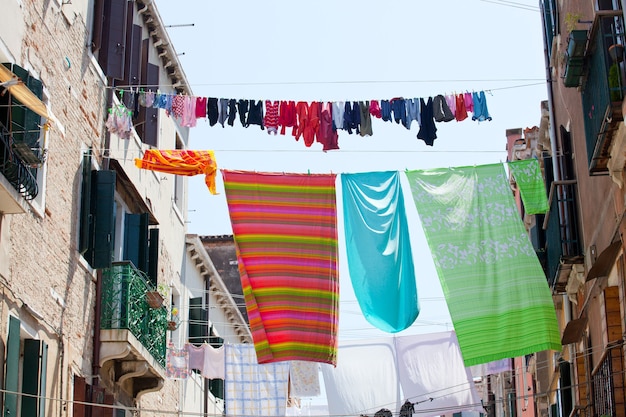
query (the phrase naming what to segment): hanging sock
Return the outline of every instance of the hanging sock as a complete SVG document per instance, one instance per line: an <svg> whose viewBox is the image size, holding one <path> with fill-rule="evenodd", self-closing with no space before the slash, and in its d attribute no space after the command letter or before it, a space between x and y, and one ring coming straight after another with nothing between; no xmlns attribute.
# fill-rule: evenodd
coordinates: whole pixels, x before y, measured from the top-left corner
<svg viewBox="0 0 626 417"><path fill-rule="evenodd" d="M143 159L135 158L135 164L138 168L173 174L177 175L190 176L201 174L205 174L205 182L211 194L217 195L215 180L217 169L214 152L209 150L165 150L149 149L144 152Z"/></svg>

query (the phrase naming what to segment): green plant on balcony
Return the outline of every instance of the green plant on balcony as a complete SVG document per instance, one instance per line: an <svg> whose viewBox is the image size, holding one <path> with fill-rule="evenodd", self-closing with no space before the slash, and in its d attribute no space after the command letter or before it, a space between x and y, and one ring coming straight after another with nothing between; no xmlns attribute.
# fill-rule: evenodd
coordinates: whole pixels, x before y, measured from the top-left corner
<svg viewBox="0 0 626 417"><path fill-rule="evenodd" d="M620 84L620 77L619 66L617 62L614 62L611 66L609 70L608 78L608 82L610 93L610 98L612 102L622 101L622 93Z"/></svg>
<svg viewBox="0 0 626 417"><path fill-rule="evenodd" d="M170 289L167 285L163 283L159 283L156 290L146 291L146 300L149 306L154 309L162 307L165 303L169 296Z"/></svg>

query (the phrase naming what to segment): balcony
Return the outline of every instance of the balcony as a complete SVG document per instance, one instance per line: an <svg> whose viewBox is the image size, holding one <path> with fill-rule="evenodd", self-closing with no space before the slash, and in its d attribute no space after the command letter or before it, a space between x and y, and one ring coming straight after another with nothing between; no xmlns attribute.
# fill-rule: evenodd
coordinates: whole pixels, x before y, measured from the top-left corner
<svg viewBox="0 0 626 417"><path fill-rule="evenodd" d="M626 76L624 58L624 47L625 43L624 26L622 10L597 12L592 28L585 57L587 71L582 92L582 104L587 146L589 170L590 175L607 174L611 147L616 131L623 120L622 105L624 97Z"/></svg>
<svg viewBox="0 0 626 417"><path fill-rule="evenodd" d="M626 400L623 374L624 370L623 363L623 341L609 343L599 363L592 372L593 408L593 416L623 416L625 412L625 400Z"/></svg>
<svg viewBox="0 0 626 417"><path fill-rule="evenodd" d="M32 200L37 196L38 192L37 178L32 174L33 169L25 164L20 155L16 150L15 141L5 126L0 121L0 172L3 178L0 178L0 213L14 214L19 213L23 213L27 211L22 199L27 200Z"/></svg>
<svg viewBox="0 0 626 417"><path fill-rule="evenodd" d="M562 181L554 181L550 184L549 199L550 208L544 219L543 228L545 232L545 250L546 260L545 265L547 279L553 293L564 293L570 273L575 264L583 264L584 260L579 234L576 195L577 189L575 180L566 180Z"/></svg>
<svg viewBox="0 0 626 417"><path fill-rule="evenodd" d="M165 367L167 312L165 307L153 308L149 306L146 294L154 290L143 274L135 268L131 262L114 262L111 268L103 270L101 300L100 360L101 374L113 384L118 384L131 398L136 398L145 393L160 390L165 378Z"/></svg>

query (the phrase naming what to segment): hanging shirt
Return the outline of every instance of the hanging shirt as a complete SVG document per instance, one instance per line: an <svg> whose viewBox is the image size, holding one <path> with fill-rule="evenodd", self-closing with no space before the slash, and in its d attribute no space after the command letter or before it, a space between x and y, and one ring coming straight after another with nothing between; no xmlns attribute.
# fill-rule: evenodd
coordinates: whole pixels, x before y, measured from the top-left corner
<svg viewBox="0 0 626 417"><path fill-rule="evenodd" d="M433 98L433 110L434 118L436 122L449 122L455 118L448 106L446 101L443 95L438 95Z"/></svg>
<svg viewBox="0 0 626 417"><path fill-rule="evenodd" d="M405 100L402 98L395 98L390 101L391 107L393 114L393 118L396 123L402 123L403 126L407 127L407 120Z"/></svg>
<svg viewBox="0 0 626 417"><path fill-rule="evenodd" d="M488 112L486 98L484 91L480 91L479 93L473 92L473 104L474 110L472 120L479 121L491 121L492 119Z"/></svg>
<svg viewBox="0 0 626 417"><path fill-rule="evenodd" d="M372 136L373 134L371 117L370 110L370 102L368 101L365 102L361 101L358 103L360 111L360 134L362 137L367 136Z"/></svg>
<svg viewBox="0 0 626 417"><path fill-rule="evenodd" d="M207 98L205 97L196 97L196 112L195 114L196 118L206 118L207 116Z"/></svg>
<svg viewBox="0 0 626 417"><path fill-rule="evenodd" d="M180 95L175 95L172 100L172 116L177 119L179 120L182 118L185 104L184 103L184 96L179 94Z"/></svg>
<svg viewBox="0 0 626 417"><path fill-rule="evenodd" d="M381 108L381 117L383 121L390 121L392 120L391 111L391 106L389 100L381 100L380 104Z"/></svg>
<svg viewBox="0 0 626 417"><path fill-rule="evenodd" d="M419 111L420 107L419 103L419 99L415 98L413 99L406 99L405 101L407 117L407 124L406 126L409 130L413 121L418 121L419 125Z"/></svg>
<svg viewBox="0 0 626 417"><path fill-rule="evenodd" d="M233 99L229 99L228 102L228 116L227 123L229 126L233 126L236 118L237 112L237 100Z"/></svg>
<svg viewBox="0 0 626 417"><path fill-rule="evenodd" d="M464 98L466 110L469 112L474 112L473 100L473 96L472 93L467 92L465 93L464 94Z"/></svg>
<svg viewBox="0 0 626 417"><path fill-rule="evenodd" d="M463 93L456 96L456 106L455 117L457 121L461 121L465 120L468 116Z"/></svg>
<svg viewBox="0 0 626 417"><path fill-rule="evenodd" d="M303 134L308 124L308 115L309 107L307 102L302 101L297 103L296 107L297 121L297 127L294 131L293 134L297 142Z"/></svg>
<svg viewBox="0 0 626 417"><path fill-rule="evenodd" d="M418 139L422 139L428 146L433 146L434 141L437 137L436 134L437 128L435 124L433 112L433 102L432 97L429 97L426 103L425 103L423 98L420 98L420 116L421 124L417 136Z"/></svg>
<svg viewBox="0 0 626 417"><path fill-rule="evenodd" d="M205 354L204 367L202 371L203 376L208 379L225 379L225 352L224 345L216 348L210 345L205 345Z"/></svg>
<svg viewBox="0 0 626 417"><path fill-rule="evenodd" d="M352 129L356 130L356 134L360 134L360 108L357 102L351 104L348 100L345 105L344 118L344 129L350 134L352 134Z"/></svg>
<svg viewBox="0 0 626 417"><path fill-rule="evenodd" d="M328 102L323 104L320 119L320 125L317 137L317 140L323 145L323 151L334 150L339 149L338 142L338 136L337 132L333 127L333 104Z"/></svg>
<svg viewBox="0 0 626 417"><path fill-rule="evenodd" d="M191 343L186 343L185 347L187 348L189 357L188 361L189 369L195 369L201 372L204 368L205 358L205 347L209 345L204 344L200 346L196 346Z"/></svg>
<svg viewBox="0 0 626 417"><path fill-rule="evenodd" d="M237 106L239 114L240 122L243 127L247 127L247 123L246 120L249 107L249 100L239 99L237 102Z"/></svg>
<svg viewBox="0 0 626 417"><path fill-rule="evenodd" d="M342 100L337 102L333 102L332 105L333 126L334 130L343 129L343 124L345 108L345 104Z"/></svg>
<svg viewBox="0 0 626 417"><path fill-rule="evenodd" d="M280 135L285 135L286 127L292 127L292 133L293 135L297 127L297 119L295 101L281 101L279 109L279 124L281 127Z"/></svg>
<svg viewBox="0 0 626 417"><path fill-rule="evenodd" d="M279 121L279 101L275 101L265 100L265 110L264 125L267 129L268 134L272 133L276 135L278 131Z"/></svg>
<svg viewBox="0 0 626 417"><path fill-rule="evenodd" d="M376 117L376 118L380 118L382 117L380 105L378 101L379 100L371 100L370 105L370 115Z"/></svg>
<svg viewBox="0 0 626 417"><path fill-rule="evenodd" d="M456 112L456 99L454 95L446 95L444 96L447 104L452 114L455 116Z"/></svg>
<svg viewBox="0 0 626 417"><path fill-rule="evenodd" d="M306 147L310 147L314 142L319 130L320 125L321 107L321 102L311 102L309 106L308 113L308 123L303 133L304 143Z"/></svg>
<svg viewBox="0 0 626 417"><path fill-rule="evenodd" d="M218 104L218 112L219 110L218 122L224 127L226 120L227 122L228 114L228 102L229 100L225 98L220 98Z"/></svg>
<svg viewBox="0 0 626 417"><path fill-rule="evenodd" d="M207 99L207 118L208 116L210 126L214 126L217 123L219 115L218 104L218 99L216 98L211 97Z"/></svg>
<svg viewBox="0 0 626 417"><path fill-rule="evenodd" d="M175 348L172 342L169 342L167 350L166 361L166 377L173 379L187 379L189 372L189 359L187 347L185 346L179 349Z"/></svg>

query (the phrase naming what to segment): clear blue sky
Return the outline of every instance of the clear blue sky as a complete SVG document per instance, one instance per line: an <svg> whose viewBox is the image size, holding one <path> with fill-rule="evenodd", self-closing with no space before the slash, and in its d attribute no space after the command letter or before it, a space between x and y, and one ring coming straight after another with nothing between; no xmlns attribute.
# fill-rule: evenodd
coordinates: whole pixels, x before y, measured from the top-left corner
<svg viewBox="0 0 626 417"><path fill-rule="evenodd" d="M214 149L219 167L224 169L281 172L357 172L430 168L505 162L506 129L531 127L539 124L541 101L546 99L541 20L536 1L457 0L439 1L334 1L298 2L286 0L259 2L254 1L156 0L165 25L176 25L168 30L195 96L253 99L320 101L355 100L425 97L456 92L488 90L487 99L493 121L480 123L469 120L438 124L438 138L431 148L416 138L418 128L415 122L410 132L400 125L373 120L373 137L362 137L339 132L340 150L324 154L319 145L309 149L289 136L270 136L255 126L244 129L237 120L234 127L210 126L202 120L191 132L190 149ZM430 255L410 199L406 199L409 217L415 225L413 248L422 311L415 325L405 332L431 332L451 329L449 317ZM190 179L189 232L203 235L232 234L220 176L217 183L221 196L211 196L199 176ZM340 338L364 338L382 335L365 321L354 298L341 251L342 272Z"/></svg>

